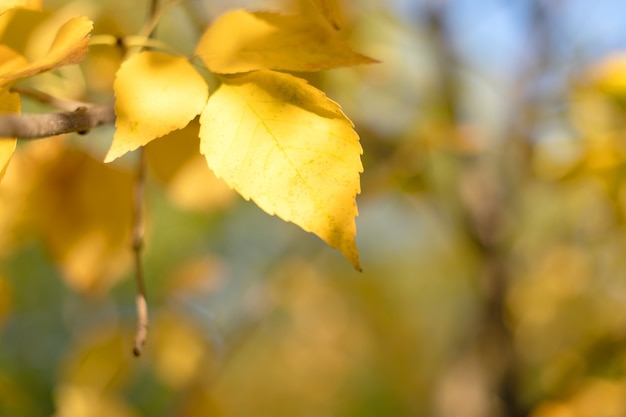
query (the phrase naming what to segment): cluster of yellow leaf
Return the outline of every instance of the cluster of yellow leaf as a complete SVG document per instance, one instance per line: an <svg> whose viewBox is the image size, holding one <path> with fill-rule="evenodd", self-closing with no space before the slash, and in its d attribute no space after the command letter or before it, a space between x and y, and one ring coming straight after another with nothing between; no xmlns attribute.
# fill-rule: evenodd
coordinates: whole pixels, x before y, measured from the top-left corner
<svg viewBox="0 0 626 417"><path fill-rule="evenodd" d="M352 51L337 31L322 19L238 10L223 15L204 33L194 52L210 71L221 77L221 86L209 96L207 83L186 58L153 51L143 51L132 56L120 66L114 85L117 122L113 142L105 158L109 162L160 137L183 127L200 114L200 149L214 173L245 198L253 200L260 208L319 236L331 246L339 249L356 268L360 269L355 240L356 195L360 192L359 175L362 170L360 159L362 150L352 124L337 104L302 79L275 70L310 71L375 62L370 58ZM316 1L323 13L332 2Z"/></svg>
<svg viewBox="0 0 626 417"><path fill-rule="evenodd" d="M338 105L304 80L279 71L312 71L375 62L351 49L337 31L340 19L336 0L309 0L319 13L288 16L270 13L255 13L239 10L225 14L206 31L197 45L194 56L200 58L208 70L220 77L221 86L210 95L206 81L187 58L154 51L145 51L132 55L119 68L114 82L116 122L116 133L104 162L109 162L158 138L184 128L200 114L200 149L212 171L230 187L265 210L316 234L331 246L339 249L356 268L360 269L355 241L356 195L360 192L359 175L362 170L359 139L350 120L345 116ZM30 61L6 45L0 44L0 113L19 113L21 97L9 90L15 81L67 65L78 63L85 57L93 23L85 17L74 17L61 26L47 53ZM41 0L2 0L0 4L0 15L15 8L41 10ZM0 179L15 149L16 138L0 139Z"/></svg>
<svg viewBox="0 0 626 417"><path fill-rule="evenodd" d="M15 81L64 66L80 62L87 52L90 33L94 25L87 17L78 16L67 21L58 31L47 54L30 62L23 56L5 45L0 44L0 113L20 113L20 96L8 90ZM41 0L3 0L0 4L0 15L17 8L37 11L41 10ZM16 145L16 138L0 138L0 178L2 178Z"/></svg>

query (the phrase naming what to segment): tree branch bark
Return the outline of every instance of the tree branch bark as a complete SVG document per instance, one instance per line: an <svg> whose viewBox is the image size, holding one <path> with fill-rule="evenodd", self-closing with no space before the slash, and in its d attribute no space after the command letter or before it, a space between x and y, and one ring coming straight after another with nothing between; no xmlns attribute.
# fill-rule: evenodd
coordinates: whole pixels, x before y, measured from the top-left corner
<svg viewBox="0 0 626 417"><path fill-rule="evenodd" d="M116 118L114 110L113 104L105 105L81 106L72 111L44 114L10 115L0 115L0 138L36 139L74 132L85 133L98 126L106 124L113 124Z"/></svg>

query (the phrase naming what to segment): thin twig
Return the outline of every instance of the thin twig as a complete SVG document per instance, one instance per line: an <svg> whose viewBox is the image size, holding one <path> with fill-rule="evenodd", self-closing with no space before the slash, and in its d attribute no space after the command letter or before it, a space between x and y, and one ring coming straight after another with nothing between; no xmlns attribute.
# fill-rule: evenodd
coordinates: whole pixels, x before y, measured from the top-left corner
<svg viewBox="0 0 626 417"><path fill-rule="evenodd" d="M138 357L142 352L142 348L146 341L149 323L148 309L141 257L144 239L145 211L145 191L146 159L144 149L140 147L139 152L139 159L137 167L137 174L134 192L134 219L133 228L132 245L135 263L135 277L137 289L136 303L137 313L137 328L133 350L133 354ZM149 16L148 20L151 27L148 37L152 37L158 20L158 0L152 0L150 3Z"/></svg>
<svg viewBox="0 0 626 417"><path fill-rule="evenodd" d="M148 325L149 325L146 295L141 256L143 247L144 235L145 207L144 193L145 191L145 155L142 147L139 151L139 160L137 168L137 174L134 191L134 196L133 207L134 211L132 241L132 248L134 256L135 272L135 277L137 288L136 304L138 320L133 351L134 356L140 356L147 337Z"/></svg>

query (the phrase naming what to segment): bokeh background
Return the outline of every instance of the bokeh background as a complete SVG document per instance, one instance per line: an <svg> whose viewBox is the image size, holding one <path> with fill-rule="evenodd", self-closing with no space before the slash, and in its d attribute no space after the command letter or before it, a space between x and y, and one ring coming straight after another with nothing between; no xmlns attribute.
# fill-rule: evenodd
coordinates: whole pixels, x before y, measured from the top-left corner
<svg viewBox="0 0 626 417"><path fill-rule="evenodd" d="M197 153L197 124L148 145L147 219L144 261L151 318L148 341L141 359L131 355L135 325L135 292L130 247L134 154L110 166L99 163L113 135L106 126L89 133L21 144L0 187L0 416L110 417L161 416L382 417L424 416L445 417L616 417L626 415L626 56L626 6L621 0L344 0L342 6L342 32L356 50L380 60L380 64L303 75L341 105L362 137L364 169L357 224L362 273L314 236L265 213L228 190L208 169ZM30 79L23 84L60 97L102 102L112 101L111 84L123 54L106 36L126 37L138 33L149 9L146 1L46 0L46 13L17 12L10 23L0 22L2 41L34 57L47 33L70 16L84 13L96 22L90 56L81 65ZM226 10L243 7L253 10L295 11L300 4L293 1L186 0L166 12L157 30L158 40L180 52L190 54L203 29ZM47 111L39 103L24 101L24 111Z"/></svg>

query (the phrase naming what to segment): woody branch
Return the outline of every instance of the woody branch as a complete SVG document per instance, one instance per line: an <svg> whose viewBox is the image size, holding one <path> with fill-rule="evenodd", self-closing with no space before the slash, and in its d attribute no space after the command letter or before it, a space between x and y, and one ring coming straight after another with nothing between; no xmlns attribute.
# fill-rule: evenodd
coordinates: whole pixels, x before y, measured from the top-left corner
<svg viewBox="0 0 626 417"><path fill-rule="evenodd" d="M0 137L11 137L23 139L36 139L68 133L77 132L81 133L86 132L98 126L106 124L113 124L115 121L115 114L113 104L105 105L79 106L73 111L68 111L55 113L39 114L15 115L4 115L0 116Z"/></svg>

